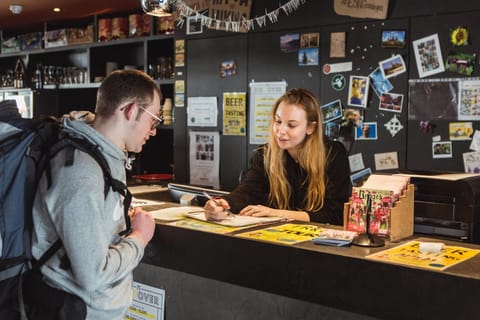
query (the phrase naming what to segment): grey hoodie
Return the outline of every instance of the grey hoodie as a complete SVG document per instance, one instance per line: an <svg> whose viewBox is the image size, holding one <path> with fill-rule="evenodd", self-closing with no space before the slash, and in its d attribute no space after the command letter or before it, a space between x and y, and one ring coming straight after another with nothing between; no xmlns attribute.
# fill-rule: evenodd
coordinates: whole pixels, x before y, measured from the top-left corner
<svg viewBox="0 0 480 320"><path fill-rule="evenodd" d="M120 194L110 190L105 200L103 173L97 162L86 153L75 150L74 166L65 166L65 152L60 152L52 161L52 184L50 188L46 188L46 178L42 177L35 199L33 211L34 230L32 251L35 258L39 258L59 237L64 245L41 269L48 283L52 285L81 297L87 304L87 319L102 320L122 319L132 299L132 271L138 264L143 256L144 249L139 239L119 237L118 233L125 229L123 214L123 200ZM118 148L93 128L83 122L65 119L65 127L77 134L86 137L101 149L109 165L113 178L126 182L125 164L126 157L124 152ZM60 259L66 254L72 266L66 271L60 267Z"/></svg>

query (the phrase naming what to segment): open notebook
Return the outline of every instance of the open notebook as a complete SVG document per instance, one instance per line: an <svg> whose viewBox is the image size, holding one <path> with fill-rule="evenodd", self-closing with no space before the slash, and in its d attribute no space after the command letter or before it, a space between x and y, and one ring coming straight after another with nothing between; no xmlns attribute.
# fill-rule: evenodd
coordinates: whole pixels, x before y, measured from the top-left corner
<svg viewBox="0 0 480 320"><path fill-rule="evenodd" d="M191 218L203 221L219 224L226 226L235 227L240 227L258 224L262 224L274 222L284 219L280 217L258 217L235 215L222 220L211 221L206 219L205 214L201 211L196 212L190 212L184 213L185 216Z"/></svg>

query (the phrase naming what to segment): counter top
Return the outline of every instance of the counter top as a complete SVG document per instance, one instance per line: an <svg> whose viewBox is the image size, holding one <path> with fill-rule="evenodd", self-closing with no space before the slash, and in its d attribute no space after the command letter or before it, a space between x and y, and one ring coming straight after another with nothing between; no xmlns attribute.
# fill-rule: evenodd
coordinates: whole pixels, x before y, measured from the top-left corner
<svg viewBox="0 0 480 320"><path fill-rule="evenodd" d="M232 234L224 235L176 227L158 222L154 238L147 248L143 263L151 264L178 271L258 290L384 319L468 319L478 311L476 304L480 295L480 255L441 271L432 270L375 261L365 258L367 255L399 245L411 240L429 241L439 240L414 236L397 243L387 242L385 247L371 248L353 246L347 247L332 247L305 242L294 245L284 245L256 240L240 238ZM479 245L442 240L447 245L451 245L479 249Z"/></svg>

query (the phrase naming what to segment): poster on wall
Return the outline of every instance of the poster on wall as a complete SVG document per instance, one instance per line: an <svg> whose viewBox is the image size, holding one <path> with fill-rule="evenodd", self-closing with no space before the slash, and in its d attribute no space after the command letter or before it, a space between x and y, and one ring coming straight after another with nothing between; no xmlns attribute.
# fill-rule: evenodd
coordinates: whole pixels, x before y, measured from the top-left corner
<svg viewBox="0 0 480 320"><path fill-rule="evenodd" d="M246 92L231 92L229 93L223 93L223 135L227 135L246 136Z"/></svg>
<svg viewBox="0 0 480 320"><path fill-rule="evenodd" d="M219 159L220 155L219 148L219 132L196 132L192 131L189 133L190 149L189 155L190 173L190 184L218 189L219 189Z"/></svg>
<svg viewBox="0 0 480 320"><path fill-rule="evenodd" d="M419 77L422 78L443 72L445 71L443 59L439 41L438 34L434 34L429 36L413 41L413 48L415 56Z"/></svg>
<svg viewBox="0 0 480 320"><path fill-rule="evenodd" d="M267 142L272 108L276 100L286 91L287 83L284 81L277 82L250 82L250 98L249 133L249 144L262 144Z"/></svg>
<svg viewBox="0 0 480 320"><path fill-rule="evenodd" d="M218 112L217 105L217 97L188 97L187 116L187 125L190 126L213 127L217 127L217 116Z"/></svg>

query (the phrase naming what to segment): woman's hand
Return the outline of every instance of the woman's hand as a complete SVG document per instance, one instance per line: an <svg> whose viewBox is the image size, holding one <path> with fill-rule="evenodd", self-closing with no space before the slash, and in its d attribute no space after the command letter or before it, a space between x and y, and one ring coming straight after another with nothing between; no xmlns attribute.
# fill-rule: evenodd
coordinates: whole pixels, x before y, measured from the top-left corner
<svg viewBox="0 0 480 320"><path fill-rule="evenodd" d="M263 216L280 217L284 217L281 210L274 209L266 206L260 205L248 205L239 212L240 215L253 216L259 217Z"/></svg>
<svg viewBox="0 0 480 320"><path fill-rule="evenodd" d="M231 216L230 210L229 212L230 207L229 203L225 200L221 198L217 198L215 199L209 200L205 203L204 208L205 216L207 220L222 220L228 218L230 214Z"/></svg>

